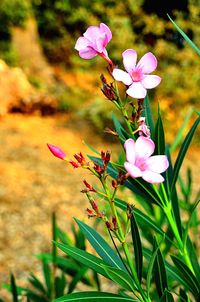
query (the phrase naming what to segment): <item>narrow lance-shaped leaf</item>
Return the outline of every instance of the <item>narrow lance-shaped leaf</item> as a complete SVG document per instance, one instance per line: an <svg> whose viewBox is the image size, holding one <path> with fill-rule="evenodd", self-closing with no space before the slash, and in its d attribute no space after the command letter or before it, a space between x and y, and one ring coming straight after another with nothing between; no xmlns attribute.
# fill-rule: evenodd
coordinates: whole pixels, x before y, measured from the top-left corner
<svg viewBox="0 0 200 302"><path fill-rule="evenodd" d="M64 296L53 301L54 302L69 302L67 301L74 302L80 302L84 301L89 302L100 302L104 301L113 302L135 302L139 301L132 298L124 297L110 293L102 292L81 292L79 293L74 293Z"/></svg>
<svg viewBox="0 0 200 302"><path fill-rule="evenodd" d="M200 54L200 50L193 42L184 32L171 18L167 13L168 17L173 24L177 30L189 44L196 52L199 56Z"/></svg>
<svg viewBox="0 0 200 302"><path fill-rule="evenodd" d="M158 248L157 248L150 257L150 259L147 272L146 285L148 297L149 297L150 293L151 285L151 281L153 270L154 264L157 254Z"/></svg>
<svg viewBox="0 0 200 302"><path fill-rule="evenodd" d="M174 299L171 293L166 290L165 291L163 295L160 300L160 302L174 302Z"/></svg>
<svg viewBox="0 0 200 302"><path fill-rule="evenodd" d="M139 232L138 227L134 214L134 208L131 212L131 228L132 240L134 249L135 261L135 265L138 278L141 284L142 278L143 258L142 250L142 246Z"/></svg>
<svg viewBox="0 0 200 302"><path fill-rule="evenodd" d="M90 268L94 271L102 275L107 278L109 278L105 271L102 267L102 263L103 264L106 266L108 264L101 259L87 252L75 247L70 246L65 244L59 243L55 243L63 252L70 256L74 259L78 261L86 266Z"/></svg>
<svg viewBox="0 0 200 302"><path fill-rule="evenodd" d="M181 276L182 279L186 282L187 286L189 289L193 294L196 299L199 296L200 292L200 285L193 273L191 271L184 262L175 256L171 256L172 259L178 271Z"/></svg>
<svg viewBox="0 0 200 302"><path fill-rule="evenodd" d="M160 110L158 106L158 117L155 128L154 140L155 144L155 154L161 155L165 154L165 137L163 125Z"/></svg>
<svg viewBox="0 0 200 302"><path fill-rule="evenodd" d="M153 189L152 185L146 182L142 179L136 178L138 179L135 179L129 178L125 183L124 185L136 194L141 195L139 196L144 197L144 201L152 203L152 202L157 204L158 205L162 204L158 195L154 189ZM115 180L118 176L118 170L114 168L114 167L110 162L107 167L107 173L113 177ZM88 157L94 162L100 165L102 165L102 160L99 158L91 156ZM125 168L122 166L118 167L122 170Z"/></svg>
<svg viewBox="0 0 200 302"><path fill-rule="evenodd" d="M154 136L154 124L151 108L149 98L147 94L144 100L143 107L142 116L146 118L145 119L147 125L150 129L151 135Z"/></svg>
<svg viewBox="0 0 200 302"><path fill-rule="evenodd" d="M127 271L123 263L119 257L108 244L95 230L83 222L77 219L75 219L80 229L84 235L85 236L96 251L105 262L110 265L117 268L121 268L123 270Z"/></svg>
<svg viewBox="0 0 200 302"><path fill-rule="evenodd" d="M157 254L155 258L154 265L154 275L155 283L158 294L160 298L164 295L165 290L169 289L168 288L167 282L167 278L164 261L160 250L156 241L155 239L154 244L154 249L157 250Z"/></svg>
<svg viewBox="0 0 200 302"><path fill-rule="evenodd" d="M118 284L123 288L129 291L133 291L137 288L134 281L130 276L129 274L124 272L124 271L108 266L104 266L103 264L103 267L105 270L107 274L110 278L112 280L117 284Z"/></svg>
<svg viewBox="0 0 200 302"><path fill-rule="evenodd" d="M14 275L12 274L11 273L10 280L11 286L11 290L12 294L13 302L19 302L18 297L17 288Z"/></svg>
<svg viewBox="0 0 200 302"><path fill-rule="evenodd" d="M200 117L198 117L191 128L186 137L182 145L177 157L174 167L173 180L172 178L171 192L173 192L178 176L181 166L187 151L194 134L197 127L200 121Z"/></svg>

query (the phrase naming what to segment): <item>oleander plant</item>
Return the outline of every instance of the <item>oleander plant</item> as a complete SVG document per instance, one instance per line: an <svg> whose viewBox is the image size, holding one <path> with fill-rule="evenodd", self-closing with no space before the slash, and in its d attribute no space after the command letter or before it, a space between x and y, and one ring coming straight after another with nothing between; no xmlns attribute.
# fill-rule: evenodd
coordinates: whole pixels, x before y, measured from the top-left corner
<svg viewBox="0 0 200 302"><path fill-rule="evenodd" d="M179 130L171 147L165 141L165 132L159 103L156 121L152 118L151 101L148 97L147 91L163 84L161 77L153 74L157 66L157 58L149 51L138 60L136 50L129 48L122 53L123 69L117 67L105 48L112 38L112 33L108 26L102 23L98 26L90 26L76 42L75 47L82 59L89 60L99 55L107 63L106 71L101 75L102 91L107 100L113 104L121 115L120 120L116 115L112 114L113 128L107 128L106 133L115 137L121 147L118 156L113 156L110 150L95 150L95 144L90 148L93 154L88 156L84 155L79 149L73 159L59 147L48 143L48 147L53 155L62 160L64 164L72 165L76 169L84 169L90 172L94 177L93 183L83 180L84 187L82 192L88 200L87 215L90 219L88 224L75 218L80 233L92 246L86 251L86 244L71 244L55 226L54 222L53 250L52 255L43 255L44 274L46 275L51 261L53 272L50 279L48 274L45 280L51 294L42 300L46 285L41 285L36 277L32 276L32 284L41 291L40 297L32 295L27 296L27 301L53 301L57 302L74 301L85 301L90 302L109 301L113 302L140 301L144 302L159 301L200 301L200 268L198 260L198 231L199 223L197 211L200 195L192 196L192 174L189 169L185 178L180 175L185 156L200 121L200 113L192 108L192 116L194 120L190 129L184 137L188 116ZM64 262L73 260L76 271L71 289L67 291L64 270L60 276L55 272ZM90 284L92 280L85 277L87 272L93 272L93 279L96 280L93 288L80 290L75 286L78 279ZM176 24L171 20L178 31L194 50L194 55L200 55L200 50ZM15 291L15 297L17 302L17 289L12 275L11 289ZM64 252L63 256L58 256L58 250ZM107 285L104 291L104 286L100 286L100 282ZM91 228L91 220L95 222Z"/></svg>

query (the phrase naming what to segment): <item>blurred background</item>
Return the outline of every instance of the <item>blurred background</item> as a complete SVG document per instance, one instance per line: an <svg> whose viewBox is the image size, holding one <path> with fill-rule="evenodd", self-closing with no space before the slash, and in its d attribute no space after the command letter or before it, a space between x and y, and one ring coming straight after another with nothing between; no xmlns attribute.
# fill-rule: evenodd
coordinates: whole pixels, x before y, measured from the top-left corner
<svg viewBox="0 0 200 302"><path fill-rule="evenodd" d="M73 216L83 217L86 201L80 193L82 177L92 180L90 175L83 175L81 171L75 171L52 158L45 145L48 142L59 146L67 152L70 157L81 150L87 154L90 150L82 143L83 139L97 149L112 149L114 154L117 147L112 139L105 136L103 129L111 124L110 117L114 106L101 95L100 73L107 75L105 62L100 58L89 60L80 59L74 48L77 38L91 25L98 25L101 21L109 26L113 34L113 38L107 47L109 55L116 64L122 67L121 53L128 48L136 49L139 57L151 50L159 60L156 72L163 79L160 85L149 94L156 117L158 100L160 105L167 131L167 141L173 144L173 138L191 106L199 110L200 89L199 58L178 33L167 17L167 12L192 40L195 44L200 45L200 28L199 24L200 8L199 0L160 1L156 0L94 0L0 0L0 137L1 141L0 164L1 173L0 186L0 284L8 281L10 270L14 271L18 279L23 283L24 277L31 269L37 272L37 262L32 255L48 249L50 244L50 216L52 211L56 209L60 216L61 223L67 228ZM187 158L187 165L197 168L194 172L194 182L196 190L198 186L198 170L200 166L199 153L200 141L198 132L194 139L194 145ZM194 120L192 115L191 124Z"/></svg>

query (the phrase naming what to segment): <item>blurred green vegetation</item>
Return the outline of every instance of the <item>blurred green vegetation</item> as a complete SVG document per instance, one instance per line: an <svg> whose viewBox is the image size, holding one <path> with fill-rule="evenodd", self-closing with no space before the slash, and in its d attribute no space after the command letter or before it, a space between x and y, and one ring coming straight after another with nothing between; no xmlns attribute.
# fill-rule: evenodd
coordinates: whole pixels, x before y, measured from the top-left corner
<svg viewBox="0 0 200 302"><path fill-rule="evenodd" d="M168 19L167 13L171 16L187 35L193 40L195 44L200 45L200 26L199 28L200 0L163 1L153 0L97 0L93 1L87 0L0 0L0 21L1 25L0 36L0 56L5 58L9 62L15 62L15 57L9 45L11 26L23 26L27 17L34 13L36 19L42 47L47 58L52 64L61 65L69 71L70 67L78 73L82 71L91 71L105 67L105 62L98 58L87 60L80 59L74 48L77 38L91 25L97 25L101 22L106 23L111 29L113 37L107 48L110 56L115 63L122 67L121 53L128 48L136 49L139 58L146 52L151 51L155 54L159 62L156 73L164 79L158 87L150 92L150 99L162 100L163 108L166 108L166 118L170 121L175 118L173 112L175 107L182 110L183 117L185 113L184 108L190 105L196 105L200 96L198 87L200 83L199 66L199 58L187 44ZM80 99L91 100L91 95L82 88L72 87L75 101L71 102L72 97L68 101L68 93L64 93L60 100L61 109L68 110L73 102L73 108L80 108ZM101 114L104 103L100 106L98 101L98 107ZM62 86L58 93L58 98L63 90Z"/></svg>

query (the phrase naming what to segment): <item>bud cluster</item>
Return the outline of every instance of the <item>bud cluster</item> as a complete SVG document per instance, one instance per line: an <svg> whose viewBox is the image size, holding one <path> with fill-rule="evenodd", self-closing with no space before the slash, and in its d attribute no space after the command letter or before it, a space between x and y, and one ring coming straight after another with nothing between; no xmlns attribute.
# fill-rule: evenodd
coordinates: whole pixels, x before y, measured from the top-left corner
<svg viewBox="0 0 200 302"><path fill-rule="evenodd" d="M101 158L103 163L104 164L100 166L99 164L95 163L94 164L94 170L101 176L106 170L107 166L110 161L111 154L110 151L105 151L107 152L101 151Z"/></svg>
<svg viewBox="0 0 200 302"><path fill-rule="evenodd" d="M113 83L108 84L106 79L103 74L100 77L100 78L102 82L103 86L101 90L108 100L113 101L117 101L118 99L115 89L113 85Z"/></svg>

